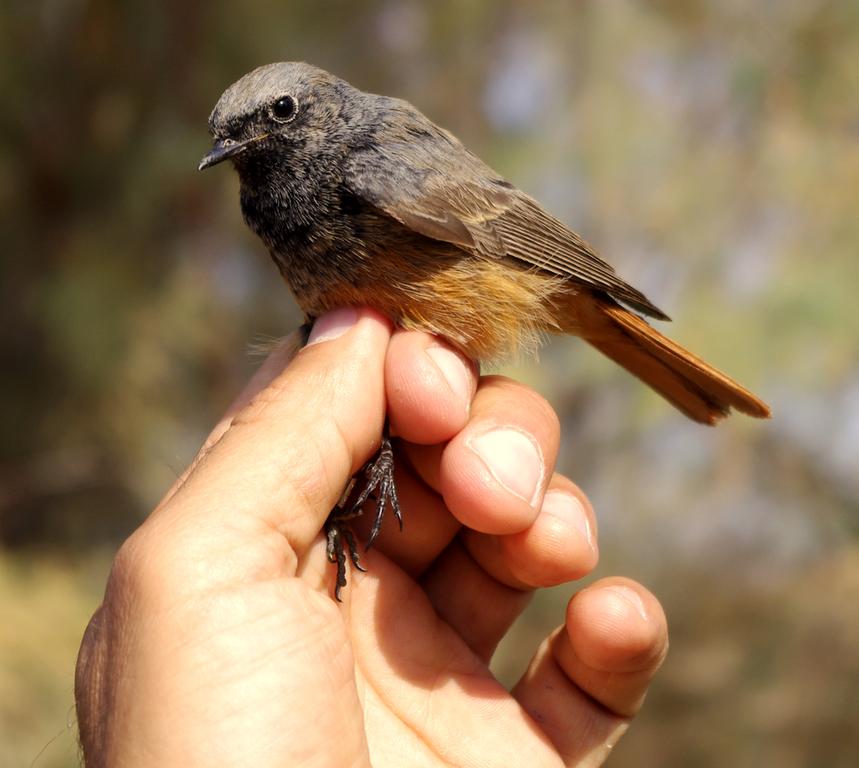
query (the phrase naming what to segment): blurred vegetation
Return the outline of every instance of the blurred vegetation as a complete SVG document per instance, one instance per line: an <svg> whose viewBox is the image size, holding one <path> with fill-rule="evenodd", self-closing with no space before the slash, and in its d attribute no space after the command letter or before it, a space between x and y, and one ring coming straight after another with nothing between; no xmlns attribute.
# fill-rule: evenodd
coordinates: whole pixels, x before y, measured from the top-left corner
<svg viewBox="0 0 859 768"><path fill-rule="evenodd" d="M600 517L602 561L598 574L622 573L645 581L664 601L672 628L672 652L642 714L610 760L613 766L854 766L859 758L859 317L855 296L859 280L859 4L851 0L592 2L343 2L147 3L136 0L13 0L0 11L0 220L2 224L0 486L0 765L61 766L77 761L72 706L73 665L80 634L99 599L112 552L190 459L209 427L255 365L249 342L291 330L299 318L263 249L241 224L233 174L194 170L209 142L205 118L223 88L253 66L275 60L307 59L369 90L407 97L574 227L677 320L670 333L769 399L776 418L766 425L736 418L714 431L690 425L644 388L574 341L557 340L533 363L509 369L542 391L559 410L565 428L562 467L590 493ZM559 621L570 588L540 594L498 656L501 676L514 680L540 636Z"/></svg>

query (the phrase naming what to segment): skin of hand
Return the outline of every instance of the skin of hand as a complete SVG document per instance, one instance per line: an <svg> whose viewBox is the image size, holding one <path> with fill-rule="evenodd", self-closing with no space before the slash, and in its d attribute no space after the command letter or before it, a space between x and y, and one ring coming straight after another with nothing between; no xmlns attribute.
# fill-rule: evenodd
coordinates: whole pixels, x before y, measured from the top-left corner
<svg viewBox="0 0 859 768"><path fill-rule="evenodd" d="M596 521L587 499L571 481L553 472L559 440L559 421L548 405L531 390L499 376L478 377L472 363L433 335L397 330L372 310L339 309L317 320L307 346L293 356L285 346L271 355L211 434L198 456L146 521L119 549L104 597L84 636L77 666L76 705L86 766L482 766L599 766L626 729L667 649L666 619L657 600L640 585L622 578L604 578L576 593L568 604L564 623L541 644L524 675L510 692L497 682L487 667L494 650L535 589L580 578L596 567ZM369 572L352 571L340 605L332 597L334 569L327 561L320 529L347 483L378 446L386 412L399 443L397 478L405 517L404 534L387 518L374 548L361 557Z"/></svg>

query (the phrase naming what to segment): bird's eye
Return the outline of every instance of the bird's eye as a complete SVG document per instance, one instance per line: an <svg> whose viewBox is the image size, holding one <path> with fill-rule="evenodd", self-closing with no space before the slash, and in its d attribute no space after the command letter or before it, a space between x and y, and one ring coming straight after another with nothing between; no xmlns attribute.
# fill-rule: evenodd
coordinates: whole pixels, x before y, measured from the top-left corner
<svg viewBox="0 0 859 768"><path fill-rule="evenodd" d="M271 113L275 120L282 122L288 122L295 116L297 109L297 104L294 98L290 96L283 96L276 100L271 107Z"/></svg>

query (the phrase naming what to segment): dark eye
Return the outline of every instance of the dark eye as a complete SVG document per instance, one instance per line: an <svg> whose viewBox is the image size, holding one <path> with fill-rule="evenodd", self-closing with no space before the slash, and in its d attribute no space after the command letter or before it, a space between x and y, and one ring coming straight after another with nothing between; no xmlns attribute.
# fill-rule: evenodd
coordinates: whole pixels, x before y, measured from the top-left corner
<svg viewBox="0 0 859 768"><path fill-rule="evenodd" d="M297 108L297 104L294 98L290 96L283 96L276 100L271 107L271 112L274 119L281 122L285 122L291 120L295 115Z"/></svg>

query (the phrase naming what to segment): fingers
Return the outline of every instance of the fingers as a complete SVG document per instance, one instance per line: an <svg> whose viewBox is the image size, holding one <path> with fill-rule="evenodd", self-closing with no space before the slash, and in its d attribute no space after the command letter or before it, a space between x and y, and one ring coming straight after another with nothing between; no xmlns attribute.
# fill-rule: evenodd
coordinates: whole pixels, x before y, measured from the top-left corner
<svg viewBox="0 0 859 768"><path fill-rule="evenodd" d="M393 434L404 440L423 445L446 442L466 425L477 384L476 366L440 338L425 333L398 329L392 337L386 356L385 373L389 424ZM384 552L412 575L420 573L455 536L461 524L446 509L440 496L411 471L408 460L399 451L394 476L405 514L403 536L393 520L385 522L374 544L375 549ZM371 527L371 515L363 515L351 524L360 540L365 542Z"/></svg>
<svg viewBox="0 0 859 768"><path fill-rule="evenodd" d="M519 533L527 530L539 516L544 488L551 478L559 439L558 419L546 402L530 389L502 377L484 377L480 381L467 421L446 445L399 444L406 458L399 461L401 496L409 510L405 524L408 531L408 543L392 525L383 525L378 547L414 575L420 574L447 546L462 524L485 531ZM519 542L511 542L511 554L539 540L549 541L550 536L535 538L536 530ZM510 574L505 581L514 586L536 586L542 583L527 584L528 574L523 572L519 578ZM546 511L563 509L563 495L554 493ZM524 490L530 498L526 501L520 489L529 482L534 488ZM402 471L409 466L420 480ZM580 525L593 527L591 511L590 518ZM393 355L398 353L392 344L388 366ZM359 520L355 525L359 530L367 521ZM419 344L410 347L424 354ZM546 573L541 579L553 579ZM444 401L436 395L436 403Z"/></svg>
<svg viewBox="0 0 859 768"><path fill-rule="evenodd" d="M640 707L648 685L664 659L668 645L666 620L659 602L644 587L626 579L612 578L599 581L575 595L568 605L565 627L554 633L541 646L526 673L513 690L513 694L528 713L537 721L558 750L567 765L600 764L627 727L628 721Z"/></svg>
<svg viewBox="0 0 859 768"><path fill-rule="evenodd" d="M541 507L543 494L552 474L559 442L559 426L557 416L545 400L528 388L500 376L488 376L480 380L467 424L444 446L405 446L412 464L425 482L442 495L447 508L463 525L478 531L501 534L521 531L533 522Z"/></svg>
<svg viewBox="0 0 859 768"><path fill-rule="evenodd" d="M498 644L515 620L527 606L533 591L512 588L497 580L481 567L467 551L459 539L447 548L420 581L438 616L458 634L477 657L487 664L492 657Z"/></svg>
<svg viewBox="0 0 859 768"><path fill-rule="evenodd" d="M378 547L415 577L419 577L437 611L466 641L480 657L488 660L498 642L527 603L531 589L561 583L585 575L597 564L596 521L586 497L568 480L552 473L559 437L558 421L548 404L528 388L500 377L482 378L466 424L447 446L404 446L420 481L406 471L400 481L403 497L408 499L407 536L401 536L394 526L384 527ZM509 488L522 464L515 453L523 448L534 465L523 469L537 479L534 491L542 497L538 510ZM487 530L508 530L508 535L480 533L466 528L454 544L450 544L464 523ZM550 489L542 499L545 481Z"/></svg>
<svg viewBox="0 0 859 768"><path fill-rule="evenodd" d="M570 678L589 695L611 711L629 717L637 712L643 700L647 685L667 654L667 623L660 604L650 592L631 580L616 577L602 580L575 595L568 605L565 635L559 637L553 649L556 661Z"/></svg>
<svg viewBox="0 0 859 768"><path fill-rule="evenodd" d="M385 374L389 416L392 433L408 441L425 445L441 443L448 440L463 428L467 422L472 399L477 387L477 373L475 364L439 338L425 333L398 330L391 339L386 359Z"/></svg>
<svg viewBox="0 0 859 768"><path fill-rule="evenodd" d="M423 577L422 582L436 610L463 638L477 655L486 662L491 658L497 645L527 604L534 588L559 584L583 577L595 567L598 559L593 511L585 495L566 478L555 474L546 493L542 510L532 525L520 532L506 536L495 536L467 531L443 553Z"/></svg>
<svg viewBox="0 0 859 768"><path fill-rule="evenodd" d="M552 474L559 444L559 425L557 417L545 400L531 390L501 377L487 377L483 381L472 405L471 418L465 428L452 439L443 452L440 470L440 491L453 515L469 528L487 533L510 533L522 530L533 522L540 510L544 491Z"/></svg>
<svg viewBox="0 0 859 768"><path fill-rule="evenodd" d="M498 537L470 531L463 534L467 549L476 562L494 578L507 586L519 589L528 589L553 586L584 577L597 566L598 552L595 514L589 501L582 491L566 477L555 474L544 497L540 513L530 526L521 531Z"/></svg>
<svg viewBox="0 0 859 768"><path fill-rule="evenodd" d="M191 470L186 479L147 524L170 525L179 517L184 528L203 527L209 532L207 545L212 551L211 533L222 529L235 543L235 533L277 533L276 542L286 541L294 554L303 552L318 533L327 515L337 502L347 482L377 446L384 418L384 361L391 330L388 322L371 310L340 309L317 320L308 343L284 370L276 371L267 367L250 389L256 393L237 412L226 429ZM272 550L272 562L284 563L284 553Z"/></svg>

